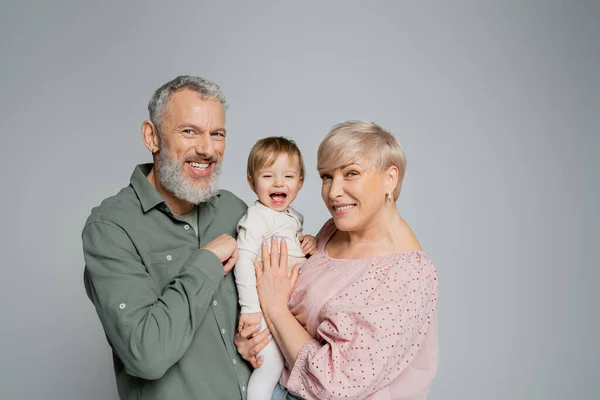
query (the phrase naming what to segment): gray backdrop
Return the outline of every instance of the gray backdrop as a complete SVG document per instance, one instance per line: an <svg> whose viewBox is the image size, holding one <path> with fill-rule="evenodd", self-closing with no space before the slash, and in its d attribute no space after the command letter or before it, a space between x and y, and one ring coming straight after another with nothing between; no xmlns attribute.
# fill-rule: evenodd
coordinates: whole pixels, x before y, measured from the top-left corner
<svg viewBox="0 0 600 400"><path fill-rule="evenodd" d="M309 174L295 206L306 215L306 231L315 233L328 216L320 198L320 183L314 167L317 145L333 124L348 119L374 120L397 135L408 154L408 169L399 208L437 265L441 284L439 303L440 366L430 399L591 399L600 397L596 297L591 294L599 279L597 256L599 187L600 37L600 1L532 1L256 2L243 3L134 1L31 1L2 1L0 15L0 126L2 137L2 254L0 399L117 399L109 349L94 310L83 291L80 230L92 207L125 185L135 164L151 160L141 141L140 128L152 90L178 74L198 74L220 83L231 105L227 115L229 138L222 184L249 202L254 200L243 175L248 151L257 139L271 134L295 138L304 152Z"/></svg>

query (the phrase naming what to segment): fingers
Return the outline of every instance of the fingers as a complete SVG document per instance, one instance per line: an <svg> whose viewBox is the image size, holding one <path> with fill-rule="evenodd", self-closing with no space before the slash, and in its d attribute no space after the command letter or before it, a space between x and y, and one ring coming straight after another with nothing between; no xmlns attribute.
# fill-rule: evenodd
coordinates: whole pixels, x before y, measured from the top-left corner
<svg viewBox="0 0 600 400"><path fill-rule="evenodd" d="M287 266L288 252L287 243L285 240L281 240L280 247L280 265L279 266L287 270Z"/></svg>
<svg viewBox="0 0 600 400"><path fill-rule="evenodd" d="M304 235L298 238L301 244L301 248L304 254L312 254L316 249L317 243L316 238L311 235Z"/></svg>
<svg viewBox="0 0 600 400"><path fill-rule="evenodd" d="M268 328L257 334L256 333L261 325L245 326L236 336L235 342L239 352L247 360L261 352L268 344L273 339Z"/></svg>
<svg viewBox="0 0 600 400"><path fill-rule="evenodd" d="M248 326L244 328L235 336L234 341L238 351L243 358L251 363L254 368L257 368L261 366L263 362L263 356L256 356L273 340L268 328L257 334L254 333L260 328L260 325L255 325L253 326Z"/></svg>
<svg viewBox="0 0 600 400"><path fill-rule="evenodd" d="M269 270L271 268L270 257L268 246L266 240L264 240L261 247L262 251L263 269L263 271Z"/></svg>
<svg viewBox="0 0 600 400"><path fill-rule="evenodd" d="M249 340L250 349L249 350L249 356L256 356L269 344L272 339L272 335L270 333L268 329L266 329L260 333L253 338Z"/></svg>
<svg viewBox="0 0 600 400"><path fill-rule="evenodd" d="M227 262L228 269L227 272L231 271L231 270L235 265L237 262L239 257L237 247L234 252Z"/></svg>
<svg viewBox="0 0 600 400"><path fill-rule="evenodd" d="M256 346L260 343L266 339L268 339L267 342L271 340L271 336L270 332L268 328L265 328L264 330L257 334L253 336L250 340L250 346L251 348ZM252 354L254 355L257 354L261 351L259 350Z"/></svg>
<svg viewBox="0 0 600 400"><path fill-rule="evenodd" d="M232 261L230 258L224 266L224 276L225 276L230 272L233 267L235 263L236 262L232 262Z"/></svg>
<svg viewBox="0 0 600 400"><path fill-rule="evenodd" d="M279 266L279 260L278 241L277 239L274 235L271 240L270 266L272 268L278 268Z"/></svg>
<svg viewBox="0 0 600 400"><path fill-rule="evenodd" d="M302 249L304 254L308 254L312 255L317 249L317 243L316 238L310 235L305 235L304 237L306 238L304 243L303 244Z"/></svg>
<svg viewBox="0 0 600 400"><path fill-rule="evenodd" d="M259 357L252 357L249 361L251 364L253 368L258 368L262 365L263 361L263 357L261 356Z"/></svg>
<svg viewBox="0 0 600 400"><path fill-rule="evenodd" d="M256 333L260 332L259 331L262 326L261 324L257 324L257 325L245 325L241 331L239 331L239 335L243 338L249 338Z"/></svg>
<svg viewBox="0 0 600 400"><path fill-rule="evenodd" d="M302 244L301 249L304 254L314 254L317 248L316 246L316 242L309 240Z"/></svg>
<svg viewBox="0 0 600 400"><path fill-rule="evenodd" d="M301 239L300 237L301 247L301 249L304 254L307 254L310 246L310 241L308 240L302 241L302 238L304 238L304 235Z"/></svg>
<svg viewBox="0 0 600 400"><path fill-rule="evenodd" d="M277 237L273 236L271 239L271 251L269 252L268 244L264 240L262 246L263 263L262 267L263 273L272 268L278 268L287 269L288 250L286 241L283 239L279 240Z"/></svg>
<svg viewBox="0 0 600 400"><path fill-rule="evenodd" d="M262 277L263 273L263 268L261 264L258 260L259 259L255 259L254 264L255 271L256 275L257 281Z"/></svg>
<svg viewBox="0 0 600 400"><path fill-rule="evenodd" d="M237 260L237 250L227 261L224 266L224 275L226 276L231 270L235 264Z"/></svg>

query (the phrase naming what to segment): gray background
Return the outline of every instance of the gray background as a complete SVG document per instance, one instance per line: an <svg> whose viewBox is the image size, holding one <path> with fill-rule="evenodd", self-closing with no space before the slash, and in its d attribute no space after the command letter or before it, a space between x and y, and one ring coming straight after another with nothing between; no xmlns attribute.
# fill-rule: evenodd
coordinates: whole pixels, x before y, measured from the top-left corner
<svg viewBox="0 0 600 400"><path fill-rule="evenodd" d="M591 294L599 279L597 256L599 183L600 1L512 1L342 2L246 2L242 3L133 1L116 2L46 1L2 2L0 14L0 112L2 192L0 374L0 399L117 399L109 350L94 310L83 291L80 230L92 207L127 184L134 164L151 160L141 141L140 128L152 90L178 74L198 74L220 83L231 105L226 118L229 135L222 185L249 202L254 198L243 177L247 153L256 139L273 134L295 138L304 152L309 175L295 206L306 215L306 231L315 233L328 216L320 198L320 182L314 168L317 145L333 124L348 119L372 119L398 135L410 160L399 208L437 264L441 285L439 304L440 366L430 399L591 399L600 397L596 297Z"/></svg>

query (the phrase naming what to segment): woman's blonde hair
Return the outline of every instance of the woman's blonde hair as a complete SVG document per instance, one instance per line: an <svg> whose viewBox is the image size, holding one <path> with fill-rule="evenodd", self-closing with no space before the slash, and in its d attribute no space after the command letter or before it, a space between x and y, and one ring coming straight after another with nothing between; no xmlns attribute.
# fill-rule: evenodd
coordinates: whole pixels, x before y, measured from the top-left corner
<svg viewBox="0 0 600 400"><path fill-rule="evenodd" d="M300 179L304 180L305 168L302 155L298 147L294 141L283 137L269 137L258 140L250 152L247 163L247 176L252 179L256 178L256 175L261 169L271 167L280 155L287 155L290 161L298 163L300 171Z"/></svg>
<svg viewBox="0 0 600 400"><path fill-rule="evenodd" d="M399 171L397 184L393 192L394 201L398 199L406 167L406 158L403 150L399 142L392 134L373 122L361 121L347 121L334 126L319 146L317 154L317 170L331 170L364 158L370 166L376 166L381 172L392 166L396 166Z"/></svg>

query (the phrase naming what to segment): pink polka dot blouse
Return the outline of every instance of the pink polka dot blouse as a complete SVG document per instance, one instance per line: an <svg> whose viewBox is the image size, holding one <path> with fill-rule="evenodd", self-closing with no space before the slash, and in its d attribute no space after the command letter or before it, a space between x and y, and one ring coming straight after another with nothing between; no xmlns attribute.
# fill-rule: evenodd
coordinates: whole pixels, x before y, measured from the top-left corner
<svg viewBox="0 0 600 400"><path fill-rule="evenodd" d="M436 302L438 283L435 268L427 255L422 251L406 252L366 259L335 259L328 256L323 247L337 229L331 219L323 227L317 237L319 250L303 264L301 273L289 302L290 310L313 338L302 347L292 368L284 371L280 382L289 390L307 399L334 399L409 400L425 399L437 369L437 331Z"/></svg>

